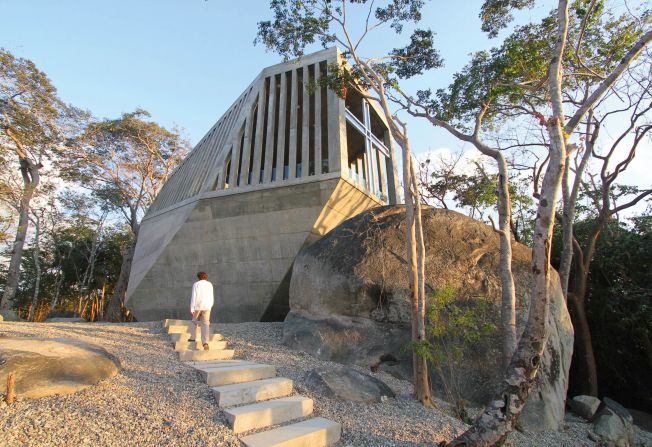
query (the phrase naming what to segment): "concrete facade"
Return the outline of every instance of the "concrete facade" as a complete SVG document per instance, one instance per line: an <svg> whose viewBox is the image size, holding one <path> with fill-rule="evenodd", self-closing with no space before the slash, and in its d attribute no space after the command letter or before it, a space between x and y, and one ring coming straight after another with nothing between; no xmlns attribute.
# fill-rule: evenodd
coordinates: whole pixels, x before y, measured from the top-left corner
<svg viewBox="0 0 652 447"><path fill-rule="evenodd" d="M265 69L190 153L164 186L142 221L132 267L126 305L140 321L187 317L190 288L198 271L206 271L215 287L216 296L212 321L233 322L283 319L288 310L288 290L293 261L301 247L312 242L345 220L369 208L396 201L396 171L392 153L384 143L390 140L382 115L360 96L349 95L345 101L324 87L315 86L331 64L342 60L339 51L333 48Z"/></svg>

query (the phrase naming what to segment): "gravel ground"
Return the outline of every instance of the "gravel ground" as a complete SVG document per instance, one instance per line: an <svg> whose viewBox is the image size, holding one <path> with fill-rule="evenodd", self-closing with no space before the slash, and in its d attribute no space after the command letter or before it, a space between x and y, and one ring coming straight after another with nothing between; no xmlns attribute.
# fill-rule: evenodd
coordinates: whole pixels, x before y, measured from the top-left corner
<svg viewBox="0 0 652 447"><path fill-rule="evenodd" d="M209 388L191 367L179 361L160 322L124 324L80 323L6 323L0 323L0 334L48 337L71 337L99 345L120 359L122 366L120 374L95 386L72 395L50 397L37 400L20 400L10 407L0 403L0 446L230 446L239 446L238 440L226 424L226 419L215 403ZM451 416L444 402L438 401L438 409L425 409L410 397L412 385L383 372L375 373L360 369L382 380L393 389L397 396L382 403L366 405L340 401L323 396L308 387L306 379L310 370L318 366L327 367L336 365L315 358L305 353L291 350L281 344L282 323L220 324L220 331L236 351L237 358L277 365L279 375L293 379L296 392L315 399L314 416L322 416L340 422L344 431L339 447L435 446L442 441L449 440L465 428L464 424ZM508 442L515 446L595 446L588 436L589 425L578 418L568 417L564 431L539 433L531 436L516 431Z"/></svg>

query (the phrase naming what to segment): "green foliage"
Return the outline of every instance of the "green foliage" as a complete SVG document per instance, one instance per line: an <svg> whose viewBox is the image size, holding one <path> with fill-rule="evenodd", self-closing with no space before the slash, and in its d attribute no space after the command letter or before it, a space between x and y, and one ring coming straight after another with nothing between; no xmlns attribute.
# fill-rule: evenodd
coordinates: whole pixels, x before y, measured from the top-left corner
<svg viewBox="0 0 652 447"><path fill-rule="evenodd" d="M302 56L306 47L317 42L326 47L335 43L345 49L344 56L348 57L353 68L329 67L329 73L322 81L341 96L342 86L365 89L366 83L357 61L351 60L349 51L357 47L359 42L350 41L350 36L337 27L344 28L346 21L344 8L367 8L368 18L375 18L377 22L366 24L366 30L370 30L386 25L393 29L395 33L400 34L405 24L411 22L418 23L421 19L421 10L425 2L421 0L389 0L378 6L373 2L361 1L349 2L345 5L341 2L323 2L316 0L272 0L269 5L275 19L258 22L258 32L255 41L280 54L286 59ZM398 79L404 79L421 74L426 70L441 66L442 61L434 45L434 33L429 30L416 29L411 36L409 44L402 48L395 48L385 57L366 62L374 72L385 79L387 86L396 85Z"/></svg>
<svg viewBox="0 0 652 447"><path fill-rule="evenodd" d="M484 110L484 121L487 125L504 120L512 120L517 116L526 116L544 112L548 104L547 81L547 72L555 40L556 20L554 11L539 22L516 27L500 46L473 54L470 62L457 74L447 89L418 91L416 96L419 103L425 106L436 117L467 131L479 113ZM577 102L569 98L580 97L590 91L609 73L616 67L630 47L644 32L650 21L650 12L617 16L604 9L604 2L597 2L597 6L588 11L589 0L579 0L573 3L569 19L569 36L563 63L564 67L563 89L567 96L567 102L571 108L577 107ZM505 26L511 18L507 11L528 6L534 2L521 0L487 0L484 5L482 14L483 22L490 34Z"/></svg>
<svg viewBox="0 0 652 447"><path fill-rule="evenodd" d="M494 304L488 300L480 299L466 300L459 297L459 293L450 285L432 292L429 302L427 329L428 339L421 342L413 342L410 347L420 356L428 360L434 367L443 385L449 401L455 405L459 416L463 419L466 417L465 402L462 392L460 379L464 372L464 366L465 354L482 340L492 335L497 329L495 324L496 312Z"/></svg>
<svg viewBox="0 0 652 447"><path fill-rule="evenodd" d="M506 28L509 23L513 20L513 16L510 11L533 7L535 0L485 0L481 9L480 17L482 21L482 30L488 33L490 37L496 37L500 30Z"/></svg>
<svg viewBox="0 0 652 447"><path fill-rule="evenodd" d="M76 142L83 148L76 153L72 161L61 166L63 176L68 180L78 182L91 191L92 196L98 200L101 206L119 212L125 217L128 224L136 231L144 211L153 201L160 188L176 166L180 163L189 150L188 143L175 131L170 131L147 119L151 115L142 109L138 109L133 112L124 114L118 119L88 123L84 132Z"/></svg>
<svg viewBox="0 0 652 447"><path fill-rule="evenodd" d="M13 147L17 139L26 151L30 151L33 159L37 161L39 153L49 153L56 149L62 135L62 123L71 111L58 97L56 90L46 75L37 68L34 63L27 59L17 58L7 51L0 47L0 150L4 151ZM14 139L9 138L10 132Z"/></svg>

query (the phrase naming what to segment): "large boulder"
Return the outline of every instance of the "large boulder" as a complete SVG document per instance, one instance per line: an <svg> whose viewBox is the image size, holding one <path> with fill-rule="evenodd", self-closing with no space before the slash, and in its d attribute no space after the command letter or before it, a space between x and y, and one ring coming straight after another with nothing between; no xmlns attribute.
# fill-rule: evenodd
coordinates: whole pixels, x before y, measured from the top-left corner
<svg viewBox="0 0 652 447"><path fill-rule="evenodd" d="M31 398L39 398L57 394L69 394L97 383L118 373L120 366L119 361L103 349L77 340L63 338L53 339L30 337L0 337L0 384L6 383L8 373L14 373L16 395Z"/></svg>
<svg viewBox="0 0 652 447"><path fill-rule="evenodd" d="M403 206L389 206L372 209L344 222L320 239L302 250L295 259L290 287L290 312L285 320L283 339L287 345L313 354L323 359L394 371L400 376L410 367L410 353L405 349L410 339L410 302L405 252L405 212ZM497 234L487 225L455 212L428 208L423 210L424 235L426 248L426 288L429 292L450 287L456 291L455 299L464 300L464 306L488 300L494 303L493 322L498 328L501 291L499 271L499 242ZM550 276L550 310L547 321L547 343L538 379L521 418L521 425L528 430L558 429L562 426L573 342L573 329L556 274L553 270ZM465 351L464 368L457 376L463 398L482 405L488 401L501 377L499 329ZM516 242L513 247L513 270L516 288L518 329L522 332L527 318L529 302L531 249ZM435 373L433 381L437 394L443 396L442 382Z"/></svg>

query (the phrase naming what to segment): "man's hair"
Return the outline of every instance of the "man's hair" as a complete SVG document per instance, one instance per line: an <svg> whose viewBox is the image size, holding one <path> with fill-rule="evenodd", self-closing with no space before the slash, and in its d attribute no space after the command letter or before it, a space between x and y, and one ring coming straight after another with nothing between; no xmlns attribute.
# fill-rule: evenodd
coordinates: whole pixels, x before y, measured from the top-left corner
<svg viewBox="0 0 652 447"><path fill-rule="evenodd" d="M201 280L207 280L208 278L208 274L205 272L199 272L197 275L198 279Z"/></svg>

